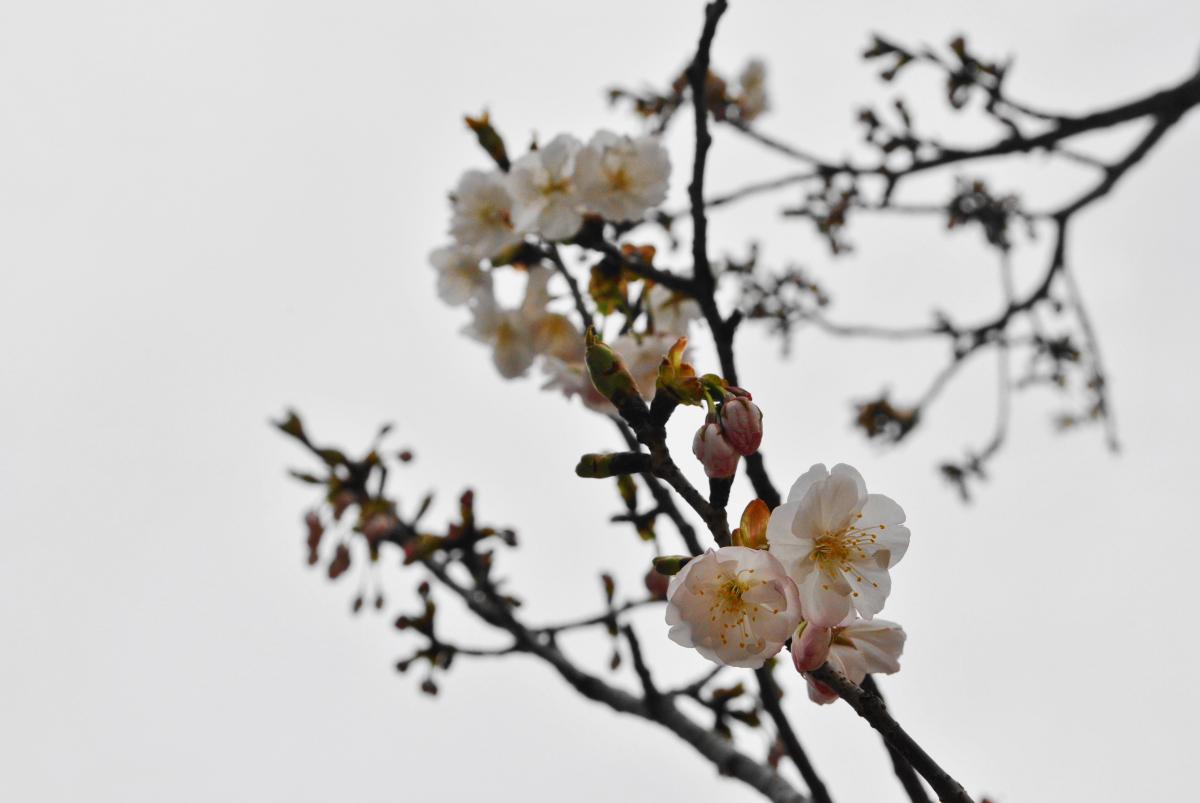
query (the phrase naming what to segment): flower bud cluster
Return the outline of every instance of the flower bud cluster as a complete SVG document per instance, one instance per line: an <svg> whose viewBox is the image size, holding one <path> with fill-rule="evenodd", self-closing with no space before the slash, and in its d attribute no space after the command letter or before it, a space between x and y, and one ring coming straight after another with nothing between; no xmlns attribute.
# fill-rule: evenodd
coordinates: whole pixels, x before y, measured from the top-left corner
<svg viewBox="0 0 1200 803"><path fill-rule="evenodd" d="M468 169L451 192L450 243L430 253L430 261L437 272L437 292L445 304L468 307L473 319L463 332L491 347L497 371L505 378L523 377L539 359L548 381L545 387L558 389L568 396L580 396L588 407L609 414L613 405L592 387L584 361L583 332L562 313L551 310L557 296L549 288L554 274L545 244L572 241L587 219L619 223L639 220L666 199L671 167L668 153L657 136L630 137L600 130L585 144L568 133L559 135L511 161L503 142L486 115L466 121L497 166L491 170ZM672 342L700 315L698 305L689 298L647 281L641 303L647 318L646 332L625 332L610 344L626 363L644 399L653 396L658 365ZM497 298L506 279L497 278L501 268L508 266L525 275L525 298L515 307L507 307Z"/></svg>
<svg viewBox="0 0 1200 803"><path fill-rule="evenodd" d="M747 391L728 385L717 377L707 376L701 380L712 409L706 420L693 438L693 453L704 467L706 475L711 478L728 478L735 473L740 457L752 455L758 450L763 436L762 413ZM719 404L711 403L714 395L724 398Z"/></svg>

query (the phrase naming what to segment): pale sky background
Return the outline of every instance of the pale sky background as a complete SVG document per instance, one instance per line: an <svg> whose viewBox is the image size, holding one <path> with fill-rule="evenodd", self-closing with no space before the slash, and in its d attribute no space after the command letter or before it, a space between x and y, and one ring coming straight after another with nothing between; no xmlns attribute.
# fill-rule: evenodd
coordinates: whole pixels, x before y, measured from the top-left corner
<svg viewBox="0 0 1200 803"><path fill-rule="evenodd" d="M633 594L648 555L627 530L603 522L619 505L610 487L571 475L578 454L617 445L607 423L529 382L501 382L482 347L457 335L465 315L438 303L425 254L445 239L445 195L462 169L485 164L459 118L487 105L517 151L532 134L636 128L604 103L604 87L669 79L694 46L702 3L239 2L43 2L0 5L0 539L0 799L31 803L465 800L757 800L666 732L582 700L533 658L458 663L431 700L390 666L411 644L389 626L418 578L388 570L389 615L349 616L356 574L335 585L304 567L300 515L312 496L283 475L306 457L266 425L289 404L302 409L316 434L357 448L386 419L419 458L403 475L408 504L433 487L443 516L462 487L476 487L482 517L518 528L524 546L501 563L538 623L598 609L598 570L612 569ZM994 363L986 356L967 370L903 449L878 450L850 430L848 401L891 386L902 399L923 388L942 351L839 342L803 332L790 362L746 328L742 375L766 413L768 466L782 488L813 462L849 462L908 511L914 538L885 613L910 633L901 674L883 680L894 713L971 792L1000 802L1192 800L1200 650L1191 631L1198 544L1188 517L1200 460L1195 418L1196 179L1200 174L1200 116L1193 115L1075 228L1071 257L1101 336L1125 453L1110 457L1094 429L1055 437L1048 423L1059 402L1043 392L1018 397L1011 441L972 506L962 506L932 467L990 433ZM985 54L1016 56L1011 90L1035 105L1081 111L1177 82L1196 67L1200 5L1176 2L796 3L735 1L720 29L714 65L733 72L753 55L767 60L774 110L761 127L837 158L858 138L854 109L892 96L857 59L871 32L940 44L961 30ZM996 310L995 269L975 230L946 235L938 221L864 221L851 231L859 252L835 263L805 225L779 221L780 195L712 218L718 253L762 240L766 259L804 263L832 290L839 319L923 323L938 305L969 321ZM903 801L877 736L844 705L813 707L795 677L785 704L836 801ZM979 172L1041 207L1074 194L1087 173L1034 158L1023 168L995 161ZM720 131L711 158L713 191L793 169ZM920 124L962 141L995 131L947 118L931 72L904 83ZM655 611L637 621L664 684L703 672L703 659L670 643ZM678 202L691 149L684 124L671 139ZM569 645L600 671L608 644L585 637ZM1023 283L1042 268L1044 242L1017 259ZM943 200L955 172L912 186ZM1130 141L1134 129L1086 143L1098 154ZM462 640L499 641L464 620ZM675 439L684 450L695 422L680 418ZM739 482L731 508L750 498Z"/></svg>

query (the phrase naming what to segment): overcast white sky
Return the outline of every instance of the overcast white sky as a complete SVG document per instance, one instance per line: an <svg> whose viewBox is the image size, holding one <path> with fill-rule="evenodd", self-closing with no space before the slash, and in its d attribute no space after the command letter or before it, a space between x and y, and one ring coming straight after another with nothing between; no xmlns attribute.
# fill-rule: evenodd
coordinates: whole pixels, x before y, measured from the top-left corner
<svg viewBox="0 0 1200 803"><path fill-rule="evenodd" d="M504 562L536 622L596 609L597 571L613 569L632 592L647 558L628 532L602 523L617 505L610 488L572 477L577 454L615 445L606 423L527 382L501 383L482 348L457 336L463 315L437 303L425 254L445 238L445 193L463 168L484 164L459 118L488 104L515 151L532 134L635 128L604 105L603 88L669 77L693 47L702 3L43 2L0 5L0 540L0 799L25 801L184 802L466 800L755 800L666 733L583 701L532 659L458 664L433 701L390 667L407 647L386 616L348 616L355 578L334 586L304 566L299 515L311 498L283 475L304 457L265 423L289 404L303 410L317 434L357 447L386 419L419 457L403 477L409 501L436 487L442 514L462 487L476 487L482 516L518 528L525 547ZM941 353L836 342L805 332L787 363L767 341L746 335L742 377L767 413L767 461L781 487L814 462L850 462L907 509L914 537L885 614L910 632L903 671L884 684L896 716L973 793L1001 801L1191 800L1200 653L1189 627L1198 548L1188 514L1200 457L1195 421L1195 183L1200 171L1200 116L1180 124L1113 196L1078 220L1071 256L1103 341L1125 453L1110 458L1095 431L1050 436L1051 396L1020 396L1011 441L974 505L964 508L933 472L934 463L988 437L994 364L983 358L939 401L926 428L901 450L878 451L849 430L847 401L890 386L902 397L923 388ZM853 109L891 97L856 58L871 31L937 44L962 31L985 53L1017 56L1011 89L1030 103L1076 111L1178 81L1197 65L1200 6L1178 2L800 3L738 1L723 22L713 58L723 70L763 56L776 109L762 127L836 157L856 138ZM830 287L842 318L921 323L937 305L968 318L996 310L995 271L975 231L945 236L939 221L866 222L852 231L859 252L835 263L806 227L777 220L781 196L713 217L718 252L761 239L767 259L805 263ZM785 704L837 801L903 800L877 738L846 706L810 706L797 679ZM1004 189L1027 189L1034 208L1071 195L1086 174L1036 159L1026 168L995 162L982 171ZM720 132L711 159L715 191L791 169ZM667 680L703 671L702 659L669 643L655 613L639 621L644 642ZM965 138L981 132L941 113L936 81L914 75L909 94L921 124ZM409 599L413 576L389 573L390 611ZM1017 269L1026 283L1042 265L1044 244L1023 250ZM571 646L599 667L608 647L585 639ZM684 125L671 141L677 169L691 157ZM1134 131L1087 143L1099 154L1128 141ZM939 200L953 182L950 172L923 185Z"/></svg>

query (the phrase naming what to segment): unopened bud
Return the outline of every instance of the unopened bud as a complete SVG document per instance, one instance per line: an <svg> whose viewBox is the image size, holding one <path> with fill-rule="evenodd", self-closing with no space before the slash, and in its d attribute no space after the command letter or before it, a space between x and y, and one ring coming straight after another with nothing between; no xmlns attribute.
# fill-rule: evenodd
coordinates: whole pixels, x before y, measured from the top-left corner
<svg viewBox="0 0 1200 803"><path fill-rule="evenodd" d="M820 667L827 659L832 641L832 632L831 628L817 626L802 620L793 637L791 647L793 662L798 672L805 672L812 671Z"/></svg>
<svg viewBox="0 0 1200 803"><path fill-rule="evenodd" d="M734 448L742 455L748 456L756 452L761 444L763 433L762 420L763 416L761 410L748 398L738 396L722 404L720 410L722 428L727 439Z"/></svg>
<svg viewBox="0 0 1200 803"><path fill-rule="evenodd" d="M710 478L720 478L731 477L736 471L740 455L723 435L720 426L715 422L707 422L697 431L693 441L693 452L703 465L706 475Z"/></svg>
<svg viewBox="0 0 1200 803"><path fill-rule="evenodd" d="M821 682L816 680L810 676L805 679L807 679L808 693L811 701L823 705L831 703L837 700L839 696L832 688Z"/></svg>
<svg viewBox="0 0 1200 803"><path fill-rule="evenodd" d="M577 476L584 478L606 478L619 475L638 473L650 471L650 455L643 453L626 452L622 453L597 454L593 453L586 454L581 457L575 469Z"/></svg>
<svg viewBox="0 0 1200 803"><path fill-rule="evenodd" d="M397 518L391 513L374 513L360 528L370 543L375 544L390 534L397 524Z"/></svg>
<svg viewBox="0 0 1200 803"><path fill-rule="evenodd" d="M621 410L622 403L634 399L640 399L640 394L635 381L619 355L597 337L590 328L587 334L587 345L585 361L592 383L598 392Z"/></svg>
<svg viewBox="0 0 1200 803"><path fill-rule="evenodd" d="M510 169L510 163L503 140L491 123L489 114L485 111L478 117L474 118L469 116L465 117L465 121L468 127L475 133L480 145L502 170L506 172Z"/></svg>
<svg viewBox="0 0 1200 803"><path fill-rule="evenodd" d="M691 560L691 556L672 555L655 557L652 562L655 571L664 576L674 576Z"/></svg>
<svg viewBox="0 0 1200 803"><path fill-rule="evenodd" d="M764 550L768 548L767 529L770 516L770 509L762 499L755 499L748 504L742 515L739 527L735 529L731 535L733 545Z"/></svg>
<svg viewBox="0 0 1200 803"><path fill-rule="evenodd" d="M669 579L653 567L644 577L644 583L647 590L653 599L665 599L669 585Z"/></svg>

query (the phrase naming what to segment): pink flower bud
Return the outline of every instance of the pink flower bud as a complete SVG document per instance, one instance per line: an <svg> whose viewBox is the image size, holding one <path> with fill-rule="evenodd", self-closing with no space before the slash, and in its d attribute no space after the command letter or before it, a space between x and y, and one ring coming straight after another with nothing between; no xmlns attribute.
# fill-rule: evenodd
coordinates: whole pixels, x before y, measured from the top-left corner
<svg viewBox="0 0 1200 803"><path fill-rule="evenodd" d="M714 422L707 422L697 432L693 441L693 452L703 465L707 476L711 478L721 478L730 477L735 473L740 456L723 434L719 425Z"/></svg>
<svg viewBox="0 0 1200 803"><path fill-rule="evenodd" d="M793 637L791 649L794 664L798 672L805 672L817 669L827 660L832 640L832 630L827 627L822 627L806 622L801 622L797 632Z"/></svg>
<svg viewBox="0 0 1200 803"><path fill-rule="evenodd" d="M808 676L807 681L808 693L811 701L823 705L831 703L838 699L839 695L832 688Z"/></svg>
<svg viewBox="0 0 1200 803"><path fill-rule="evenodd" d="M763 434L761 410L749 399L742 397L736 397L721 406L721 423L726 438L741 455L750 455L756 452L760 446Z"/></svg>
<svg viewBox="0 0 1200 803"><path fill-rule="evenodd" d="M656 569L652 568L645 574L644 583L647 590L653 599L666 599L669 586L670 578L660 573Z"/></svg>

